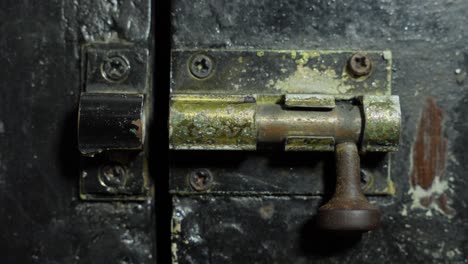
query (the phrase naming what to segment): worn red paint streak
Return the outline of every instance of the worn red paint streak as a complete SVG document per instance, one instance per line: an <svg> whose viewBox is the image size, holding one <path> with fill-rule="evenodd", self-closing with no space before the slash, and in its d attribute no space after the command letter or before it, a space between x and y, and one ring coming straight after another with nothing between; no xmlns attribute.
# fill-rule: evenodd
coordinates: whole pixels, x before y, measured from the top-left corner
<svg viewBox="0 0 468 264"><path fill-rule="evenodd" d="M413 188L419 186L426 191L430 190L433 183L436 178L442 179L444 176L447 157L447 140L443 134L443 126L444 112L437 104L433 97L428 97L419 123L418 131L416 140L413 146L413 166L411 174L411 184ZM427 197L420 197L420 204L425 207L429 207L433 203L443 211L448 214L454 214L453 208L450 208L448 198L446 194L431 194L429 191Z"/></svg>
<svg viewBox="0 0 468 264"><path fill-rule="evenodd" d="M438 107L433 97L429 97L426 102L425 108L420 119L417 137L413 147L413 170L411 176L411 182L413 186L418 185L427 191L430 188L435 177L442 177L445 169L445 165L447 154L447 140L443 137L442 124L444 115L442 109Z"/></svg>

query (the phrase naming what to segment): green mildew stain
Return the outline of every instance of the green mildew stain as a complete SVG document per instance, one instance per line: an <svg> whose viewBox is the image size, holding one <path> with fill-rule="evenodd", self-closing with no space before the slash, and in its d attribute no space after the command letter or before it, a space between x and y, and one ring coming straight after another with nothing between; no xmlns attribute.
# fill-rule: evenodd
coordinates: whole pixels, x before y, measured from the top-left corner
<svg viewBox="0 0 468 264"><path fill-rule="evenodd" d="M396 188L394 182L388 176L387 181L387 186L382 189L375 190L375 194L382 195L388 195L395 196L396 192ZM388 175L390 175L389 173Z"/></svg>
<svg viewBox="0 0 468 264"><path fill-rule="evenodd" d="M301 58L296 60L295 62L299 65L303 65L307 64L310 58L313 58L320 57L320 53L318 52L313 51L309 52L301 52L300 54ZM292 58L294 59L297 57L295 56Z"/></svg>
<svg viewBox="0 0 468 264"><path fill-rule="evenodd" d="M252 150L256 148L255 135L255 125L254 121L255 107L255 103L239 103L204 101L193 101L191 102L187 101L173 101L171 107L170 130L171 145L177 149L227 149Z"/></svg>
<svg viewBox="0 0 468 264"><path fill-rule="evenodd" d="M388 91L386 95L390 95L391 94L392 68L393 61L392 52L388 50L384 50L382 55L383 57L387 62L387 68L386 66L387 73L387 77L386 75L387 81L387 91Z"/></svg>
<svg viewBox="0 0 468 264"><path fill-rule="evenodd" d="M283 93L306 93L329 94L341 94L346 93L354 87L342 83L341 78L334 69L330 68L323 70L319 70L316 68L312 68L305 66L302 64L298 64L295 72L285 79L276 81L273 87Z"/></svg>
<svg viewBox="0 0 468 264"><path fill-rule="evenodd" d="M334 151L335 142L334 138L330 137L290 137L286 140L285 149L287 151Z"/></svg>
<svg viewBox="0 0 468 264"><path fill-rule="evenodd" d="M387 180L388 188L387 186L386 190L389 195L395 196L396 192L396 189L393 181L389 178Z"/></svg>
<svg viewBox="0 0 468 264"><path fill-rule="evenodd" d="M363 140L366 151L382 151L380 152L396 151L398 146L400 131L400 120L401 112L398 97L392 96L385 97L367 96L363 98L364 111L366 118L366 128Z"/></svg>

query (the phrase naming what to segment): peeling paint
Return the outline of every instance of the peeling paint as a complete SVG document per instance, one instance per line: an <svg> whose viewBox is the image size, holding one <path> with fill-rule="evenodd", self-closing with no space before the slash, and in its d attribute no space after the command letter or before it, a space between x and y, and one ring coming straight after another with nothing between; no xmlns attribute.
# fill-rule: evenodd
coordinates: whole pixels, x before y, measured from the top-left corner
<svg viewBox="0 0 468 264"><path fill-rule="evenodd" d="M172 243L171 248L172 258L172 262L173 264L177 264L178 262L177 247L177 243Z"/></svg>
<svg viewBox="0 0 468 264"><path fill-rule="evenodd" d="M301 52L301 58L295 61L296 63L300 65L304 65L307 64L310 58L319 57L320 57L320 53L316 51L311 51L309 52Z"/></svg>
<svg viewBox="0 0 468 264"><path fill-rule="evenodd" d="M296 51L292 51L291 53L291 57L292 59L296 59L297 55L297 52Z"/></svg>
<svg viewBox="0 0 468 264"><path fill-rule="evenodd" d="M432 210L435 210L451 218L455 214L455 210L450 206L451 202L447 194L450 190L448 180L444 178L446 163L448 156L447 145L448 141L443 134L443 126L444 112L437 104L433 97L429 97L426 102L425 107L422 113L418 128L417 136L412 151L410 179L411 187L409 192L412 196L412 201L411 209L419 208L426 210L426 216L432 216Z"/></svg>
<svg viewBox="0 0 468 264"><path fill-rule="evenodd" d="M284 80L279 80L274 84L274 88L284 93L307 93L330 94L339 94L346 93L354 87L342 84L341 76L337 74L337 72L331 68L322 71L315 68L307 67L300 63L294 73Z"/></svg>
<svg viewBox="0 0 468 264"><path fill-rule="evenodd" d="M402 216L407 216L408 214L407 206L405 205L404 204L403 208L400 213Z"/></svg>
<svg viewBox="0 0 468 264"><path fill-rule="evenodd" d="M143 134L142 123L141 119L138 119L131 122L135 127L136 125L136 129L134 128L133 127L130 131L137 136L140 140L141 141L143 141Z"/></svg>
<svg viewBox="0 0 468 264"><path fill-rule="evenodd" d="M265 220L269 220L274 214L274 205L271 203L269 203L265 205L261 207L260 207L259 211L261 218Z"/></svg>
<svg viewBox="0 0 468 264"><path fill-rule="evenodd" d="M392 196L395 196L396 192L396 189L394 183L389 176L387 179L387 187L384 188L382 192L382 193L386 193Z"/></svg>

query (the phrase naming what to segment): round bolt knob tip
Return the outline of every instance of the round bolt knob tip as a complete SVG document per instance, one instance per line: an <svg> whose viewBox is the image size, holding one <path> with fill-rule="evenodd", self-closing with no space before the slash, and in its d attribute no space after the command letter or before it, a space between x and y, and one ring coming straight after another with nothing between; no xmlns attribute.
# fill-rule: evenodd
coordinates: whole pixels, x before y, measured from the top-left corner
<svg viewBox="0 0 468 264"><path fill-rule="evenodd" d="M364 232L372 230L378 227L380 222L380 211L376 208L374 209L319 209L319 212L317 220L318 227L325 230L336 231L355 231Z"/></svg>

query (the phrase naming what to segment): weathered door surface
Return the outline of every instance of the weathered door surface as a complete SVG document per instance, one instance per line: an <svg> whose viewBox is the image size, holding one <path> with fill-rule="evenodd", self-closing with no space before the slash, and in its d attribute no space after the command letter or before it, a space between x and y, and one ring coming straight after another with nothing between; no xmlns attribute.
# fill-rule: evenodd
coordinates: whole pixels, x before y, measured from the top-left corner
<svg viewBox="0 0 468 264"><path fill-rule="evenodd" d="M266 0L246 1L190 0L155 1L145 0L80 0L28 1L0 1L0 254L2 263L468 263L467 156L468 128L465 121L468 114L468 2L463 0L441 1L312 1ZM198 100L213 101L213 95L231 89L234 94L260 94L265 91L286 91L319 83L327 87L345 71L341 62L348 54L368 53L374 61L371 79L360 79L354 88L338 85L338 94L353 91L377 95L398 95L401 108L401 132L398 151L389 155L366 155L361 157L361 186L371 203L380 207L381 221L379 228L364 233L326 232L317 227L318 208L329 200L335 188L333 152L282 152L275 148L242 151L177 149L194 143L198 135L188 133L176 143L172 123L178 100L188 102L178 92L193 94L201 91L209 96ZM252 97L242 97L242 103L252 103ZM309 68L312 61L317 61L317 68ZM200 134L211 132L206 126ZM233 102L236 96L222 99ZM228 147L240 147L239 142Z"/></svg>

